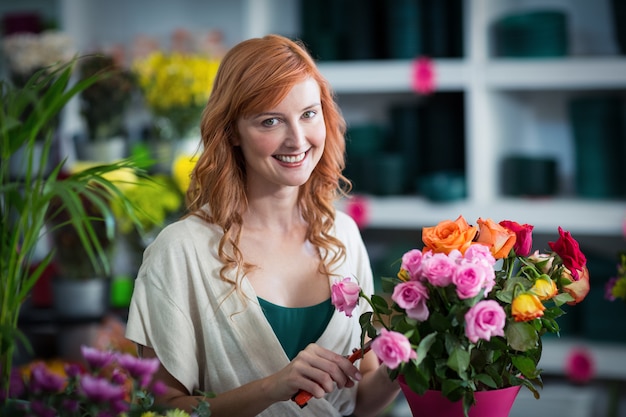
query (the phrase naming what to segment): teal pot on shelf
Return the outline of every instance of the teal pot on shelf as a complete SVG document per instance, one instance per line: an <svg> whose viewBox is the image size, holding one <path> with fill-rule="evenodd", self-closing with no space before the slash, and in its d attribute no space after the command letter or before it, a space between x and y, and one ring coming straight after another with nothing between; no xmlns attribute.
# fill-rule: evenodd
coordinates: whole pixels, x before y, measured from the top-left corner
<svg viewBox="0 0 626 417"><path fill-rule="evenodd" d="M91 319L95 319L100 318L106 314L109 306L109 280L104 278L76 279L69 279L55 278L52 284L53 296L53 308L55 312L60 319L74 320Z"/></svg>

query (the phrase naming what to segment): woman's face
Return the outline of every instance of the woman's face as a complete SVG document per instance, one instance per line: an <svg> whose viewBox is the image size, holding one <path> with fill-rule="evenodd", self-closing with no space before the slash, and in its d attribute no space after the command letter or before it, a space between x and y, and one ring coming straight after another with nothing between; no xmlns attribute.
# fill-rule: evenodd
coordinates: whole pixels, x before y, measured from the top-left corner
<svg viewBox="0 0 626 417"><path fill-rule="evenodd" d="M272 192L285 187L298 187L306 182L320 159L324 149L326 133L320 98L320 88L314 79L308 79L295 85L284 99L277 106L246 118L240 118L237 122L239 136L234 144L240 146L246 163L248 190Z"/></svg>

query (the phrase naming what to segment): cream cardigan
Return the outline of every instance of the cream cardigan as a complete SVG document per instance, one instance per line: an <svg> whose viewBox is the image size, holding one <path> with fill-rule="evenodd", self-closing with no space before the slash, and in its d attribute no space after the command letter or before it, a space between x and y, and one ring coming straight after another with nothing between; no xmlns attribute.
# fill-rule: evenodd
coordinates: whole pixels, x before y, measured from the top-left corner
<svg viewBox="0 0 626 417"><path fill-rule="evenodd" d="M233 286L219 279L219 271L222 266L217 256L218 243L222 233L220 229L192 216L167 226L146 250L136 281L129 312L126 335L131 341L153 348L165 368L193 394L196 390L218 394L272 374L285 367L289 361L258 303L254 290L246 279L242 279L242 288L247 297L247 303L231 291ZM338 275L333 279L352 277L357 279L366 294L373 293L373 280L368 256L357 226L345 213L337 212L334 235L345 244L347 251L346 261L334 271ZM308 416L339 416L351 414L354 408L356 389L338 389L321 399L313 399L301 410L292 400L274 404L259 415L265 417ZM315 343L346 356L360 344L359 315L370 307L363 300L350 319L336 310L323 334Z"/></svg>

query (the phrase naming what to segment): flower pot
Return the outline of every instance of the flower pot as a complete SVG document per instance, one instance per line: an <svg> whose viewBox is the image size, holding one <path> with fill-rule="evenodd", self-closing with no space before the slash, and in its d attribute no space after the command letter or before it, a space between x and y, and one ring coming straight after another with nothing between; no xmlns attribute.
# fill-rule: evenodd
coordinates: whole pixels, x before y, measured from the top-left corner
<svg viewBox="0 0 626 417"><path fill-rule="evenodd" d="M108 280L100 278L93 278L84 280L58 279L54 280L52 287L53 289L53 307L59 318L66 319L96 319L101 317L106 313L109 306L109 284Z"/></svg>
<svg viewBox="0 0 626 417"><path fill-rule="evenodd" d="M428 390L424 395L420 395L412 391L401 375L398 379L400 386L410 408L413 416L461 417L464 417L462 401L452 402L443 396L440 391ZM469 417L508 417L521 386L515 386L503 389L475 392L476 404L469 410Z"/></svg>
<svg viewBox="0 0 626 417"><path fill-rule="evenodd" d="M77 152L80 160L91 161L95 161L109 163L125 158L127 155L127 148L126 139L120 136L116 136L105 140L92 141L77 144Z"/></svg>

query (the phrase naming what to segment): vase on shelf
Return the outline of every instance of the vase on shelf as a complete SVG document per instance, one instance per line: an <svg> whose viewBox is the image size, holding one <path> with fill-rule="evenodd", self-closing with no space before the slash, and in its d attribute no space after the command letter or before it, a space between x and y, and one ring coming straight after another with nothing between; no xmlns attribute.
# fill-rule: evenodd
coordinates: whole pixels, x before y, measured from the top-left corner
<svg viewBox="0 0 626 417"><path fill-rule="evenodd" d="M413 416L461 417L464 416L462 401L452 402L442 395L440 391L432 390L427 390L422 396L414 392L405 382L401 375L398 379L400 386ZM475 393L476 404L469 410L469 417L508 417L511 409L520 390L520 385L501 389L485 391L480 391Z"/></svg>

